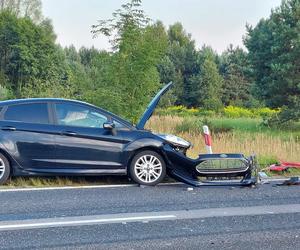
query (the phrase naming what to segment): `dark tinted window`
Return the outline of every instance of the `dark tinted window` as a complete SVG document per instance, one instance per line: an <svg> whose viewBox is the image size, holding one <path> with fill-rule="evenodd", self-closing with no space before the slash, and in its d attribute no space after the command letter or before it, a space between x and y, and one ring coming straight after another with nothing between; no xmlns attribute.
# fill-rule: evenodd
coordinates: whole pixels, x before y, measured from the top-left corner
<svg viewBox="0 0 300 250"><path fill-rule="evenodd" d="M56 112L57 120L58 124L62 125L73 126L85 127L98 128L102 128L104 123L107 121L107 117L91 108L85 106L74 104L56 104Z"/></svg>
<svg viewBox="0 0 300 250"><path fill-rule="evenodd" d="M45 103L35 103L33 104L24 104L8 106L8 107L4 115L4 120L13 121L17 121L29 123L34 123L45 124L49 123L48 112L47 104Z"/></svg>

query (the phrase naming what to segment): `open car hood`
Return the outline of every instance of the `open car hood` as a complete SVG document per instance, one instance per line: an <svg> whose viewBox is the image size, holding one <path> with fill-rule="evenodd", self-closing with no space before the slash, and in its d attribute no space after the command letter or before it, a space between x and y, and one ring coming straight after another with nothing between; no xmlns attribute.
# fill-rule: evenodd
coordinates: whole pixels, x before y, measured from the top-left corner
<svg viewBox="0 0 300 250"><path fill-rule="evenodd" d="M173 84L174 83L170 82L161 89L152 100L147 107L139 122L136 126L137 129L144 129L144 127L146 123L149 119L153 113L159 102L162 95L164 95L170 88Z"/></svg>

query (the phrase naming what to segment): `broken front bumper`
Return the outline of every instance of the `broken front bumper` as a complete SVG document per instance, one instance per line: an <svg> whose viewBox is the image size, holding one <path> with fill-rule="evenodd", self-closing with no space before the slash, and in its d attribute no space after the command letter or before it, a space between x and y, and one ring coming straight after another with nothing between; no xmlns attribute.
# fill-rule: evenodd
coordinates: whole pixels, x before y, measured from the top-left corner
<svg viewBox="0 0 300 250"><path fill-rule="evenodd" d="M214 185L240 185L247 186L256 184L257 180L256 167L256 160L254 156L248 158L241 154L202 154L196 159L192 159L179 152L176 152L171 146L165 146L164 151L165 151L168 164L168 174L172 177L177 180L193 186Z"/></svg>

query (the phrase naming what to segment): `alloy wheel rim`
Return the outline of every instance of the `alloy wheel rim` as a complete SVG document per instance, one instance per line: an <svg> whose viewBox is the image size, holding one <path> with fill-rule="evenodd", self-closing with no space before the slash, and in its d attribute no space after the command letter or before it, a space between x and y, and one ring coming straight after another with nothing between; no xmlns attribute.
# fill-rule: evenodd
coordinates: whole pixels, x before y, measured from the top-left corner
<svg viewBox="0 0 300 250"><path fill-rule="evenodd" d="M136 161L134 169L135 173L135 174L140 181L147 183L151 183L157 181L160 177L162 173L162 164L160 160L156 157L152 155L143 155Z"/></svg>
<svg viewBox="0 0 300 250"><path fill-rule="evenodd" d="M5 170L5 165L4 161L0 158L0 179L4 176Z"/></svg>

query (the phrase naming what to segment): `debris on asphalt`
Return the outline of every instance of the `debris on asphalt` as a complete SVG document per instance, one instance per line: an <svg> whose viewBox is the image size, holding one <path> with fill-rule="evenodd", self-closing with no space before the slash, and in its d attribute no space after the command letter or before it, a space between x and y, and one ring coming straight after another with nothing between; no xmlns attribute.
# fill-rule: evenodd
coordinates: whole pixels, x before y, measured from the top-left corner
<svg viewBox="0 0 300 250"><path fill-rule="evenodd" d="M268 184L270 183L268 179L269 179L269 177L265 172L261 171L259 172L258 173L258 183L261 184Z"/></svg>
<svg viewBox="0 0 300 250"><path fill-rule="evenodd" d="M268 167L267 169L270 171L274 171L279 172L288 170L290 168L300 169L300 162L289 162L281 161L280 163L276 164L274 164Z"/></svg>
<svg viewBox="0 0 300 250"><path fill-rule="evenodd" d="M187 190L188 191L193 191L194 189L192 187L188 187Z"/></svg>
<svg viewBox="0 0 300 250"><path fill-rule="evenodd" d="M264 178L268 178L268 175L264 172L258 172L258 174L259 178L264 179Z"/></svg>
<svg viewBox="0 0 300 250"><path fill-rule="evenodd" d="M292 177L288 180L286 180L282 183L276 185L278 186L287 186L296 185L300 185L300 182L299 177Z"/></svg>

